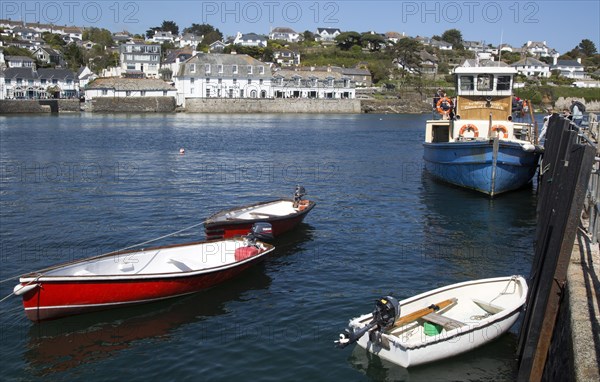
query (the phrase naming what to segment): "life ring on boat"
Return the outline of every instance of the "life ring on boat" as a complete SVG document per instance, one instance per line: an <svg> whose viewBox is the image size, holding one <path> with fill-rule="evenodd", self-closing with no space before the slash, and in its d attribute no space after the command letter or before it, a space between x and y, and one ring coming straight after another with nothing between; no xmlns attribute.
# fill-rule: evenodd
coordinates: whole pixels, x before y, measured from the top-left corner
<svg viewBox="0 0 600 382"><path fill-rule="evenodd" d="M440 115L448 115L453 108L453 103L451 99L447 97L443 97L437 102L436 107L436 109Z"/></svg>
<svg viewBox="0 0 600 382"><path fill-rule="evenodd" d="M308 206L309 205L309 201L307 200L301 200L299 206L298 205L298 210L301 211L305 210Z"/></svg>
<svg viewBox="0 0 600 382"><path fill-rule="evenodd" d="M508 133L508 129L503 125L494 125L491 130L494 132L496 132L501 131L503 134L503 138L506 139L509 137Z"/></svg>
<svg viewBox="0 0 600 382"><path fill-rule="evenodd" d="M467 124L462 126L459 132L459 136L462 137L465 132L468 131L473 131L474 136L476 139L479 135L479 132L476 126L472 124Z"/></svg>

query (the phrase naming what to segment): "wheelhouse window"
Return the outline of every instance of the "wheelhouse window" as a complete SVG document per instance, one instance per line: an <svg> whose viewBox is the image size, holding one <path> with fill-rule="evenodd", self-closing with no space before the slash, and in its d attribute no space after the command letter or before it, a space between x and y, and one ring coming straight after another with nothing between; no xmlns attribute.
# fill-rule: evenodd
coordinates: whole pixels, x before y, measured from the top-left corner
<svg viewBox="0 0 600 382"><path fill-rule="evenodd" d="M474 90L474 81L473 76L469 76L465 75L466 76L460 76L460 90L465 91L470 91Z"/></svg>
<svg viewBox="0 0 600 382"><path fill-rule="evenodd" d="M478 76L477 81L477 90L480 91L489 91L493 89L493 75L489 74L483 74Z"/></svg>
<svg viewBox="0 0 600 382"><path fill-rule="evenodd" d="M498 76L497 81L497 90L510 90L511 84L511 76Z"/></svg>

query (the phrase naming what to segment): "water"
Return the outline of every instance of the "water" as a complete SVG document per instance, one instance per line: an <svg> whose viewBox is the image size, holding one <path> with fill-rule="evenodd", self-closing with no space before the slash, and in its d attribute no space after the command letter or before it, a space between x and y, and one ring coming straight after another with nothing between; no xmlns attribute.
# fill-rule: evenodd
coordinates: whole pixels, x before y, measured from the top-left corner
<svg viewBox="0 0 600 382"><path fill-rule="evenodd" d="M80 115L0 117L0 279L74 259L96 255L154 238L196 224L222 208L291 195L296 184L302 184L318 204L298 230L277 240L274 255L236 280L193 296L130 308L79 316L35 325L26 320L19 297L12 297L0 304L0 361L3 381L50 379L54 381L154 380L271 380L275 381L308 380L513 380L515 373L516 326L509 334L475 352L438 363L407 370L353 348L334 350L333 341L351 318L372 310L374 299L391 292L400 299L437 287L469 279L529 273L535 227L535 189L531 187L490 201L482 195L438 183L423 172L422 153L425 116L401 115ZM158 243L163 244L203 239L201 226ZM9 294L16 282L0 283L0 298Z"/></svg>

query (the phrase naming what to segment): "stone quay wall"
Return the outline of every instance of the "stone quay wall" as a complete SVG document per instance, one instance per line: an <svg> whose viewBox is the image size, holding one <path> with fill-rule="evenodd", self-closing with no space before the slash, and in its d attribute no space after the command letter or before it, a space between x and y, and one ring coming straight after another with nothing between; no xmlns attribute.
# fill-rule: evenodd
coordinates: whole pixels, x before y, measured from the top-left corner
<svg viewBox="0 0 600 382"><path fill-rule="evenodd" d="M337 113L350 113L352 114L361 113L361 104L360 100L352 99L216 99L218 98L211 99L200 98L196 99L186 99L185 111L192 113L328 113L332 114Z"/></svg>
<svg viewBox="0 0 600 382"><path fill-rule="evenodd" d="M174 112L176 108L176 102L174 97L129 97L123 98L99 97L87 102L91 103L89 109L91 112L112 113L118 113L122 112L131 113L141 113L152 112L165 113Z"/></svg>

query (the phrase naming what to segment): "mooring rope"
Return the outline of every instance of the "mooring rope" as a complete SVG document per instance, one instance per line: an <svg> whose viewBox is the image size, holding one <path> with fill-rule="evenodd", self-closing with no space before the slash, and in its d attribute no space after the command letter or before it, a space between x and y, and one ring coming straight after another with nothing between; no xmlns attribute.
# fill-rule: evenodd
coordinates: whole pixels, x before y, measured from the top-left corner
<svg viewBox="0 0 600 382"><path fill-rule="evenodd" d="M135 248L144 245L160 240L173 236L178 234L192 229L204 224L206 222L202 221L202 222L195 224L185 228L160 237L126 247L99 255L99 256L103 256ZM0 280L0 284L19 278L23 274L19 274L8 278ZM10 296L10 295L0 300L0 303Z"/></svg>

